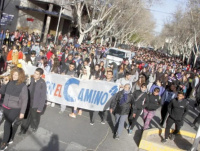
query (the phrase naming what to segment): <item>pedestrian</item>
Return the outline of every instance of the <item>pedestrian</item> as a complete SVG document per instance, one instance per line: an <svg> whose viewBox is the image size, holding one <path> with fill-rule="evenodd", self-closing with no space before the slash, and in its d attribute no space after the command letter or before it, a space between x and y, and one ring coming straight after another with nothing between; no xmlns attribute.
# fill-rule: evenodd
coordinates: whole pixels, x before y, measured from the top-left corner
<svg viewBox="0 0 200 151"><path fill-rule="evenodd" d="M5 95L3 103L3 113L5 120L4 128L4 132L3 139L1 143L0 150L4 151L7 147L7 145L13 143L13 140L18 127L19 126L14 123L24 118L24 115L27 107L28 97L28 91L27 87L25 83L25 74L22 68L13 68L10 75L10 80L7 78L4 79L3 84L0 90L0 93Z"/></svg>
<svg viewBox="0 0 200 151"><path fill-rule="evenodd" d="M180 130L183 125L183 122L185 117L188 112L189 106L189 102L185 99L184 93L181 91L178 92L178 96L177 98L172 100L170 103L168 107L168 111L169 115L167 120L165 132L165 136L161 143L163 143L167 142L170 134L170 140L174 140L176 134L178 134ZM170 133L170 129L175 122L175 129L173 133L171 135Z"/></svg>
<svg viewBox="0 0 200 151"><path fill-rule="evenodd" d="M161 101L162 106L161 111L161 120L160 125L162 128L167 118L168 114L168 106L171 100L177 97L176 85L175 84L171 84L169 89L166 90L163 95Z"/></svg>
<svg viewBox="0 0 200 151"><path fill-rule="evenodd" d="M28 87L30 95L30 106L29 113L27 119L24 120L21 126L21 129L20 134L25 134L29 127L30 125L32 133L33 132L36 132L38 128L40 121L40 117L42 112L43 112L46 100L46 96L47 92L46 82L42 79L42 76L44 72L44 70L40 68L37 68L35 71L33 78L31 80L30 86Z"/></svg>
<svg viewBox="0 0 200 151"><path fill-rule="evenodd" d="M119 139L120 136L123 130L125 121L127 120L129 112L130 112L132 98L130 93L130 89L131 87L129 83L124 85L124 89L123 90L118 92L112 100L110 107L110 111L111 115L113 112L115 115L115 139Z"/></svg>
<svg viewBox="0 0 200 151"><path fill-rule="evenodd" d="M143 118L144 122L144 126L143 130L145 130L149 128L149 125L155 114L157 109L160 107L161 103L161 97L159 95L160 90L157 86L153 91L153 93L149 95L149 102L145 109L144 110L144 114Z"/></svg>
<svg viewBox="0 0 200 151"><path fill-rule="evenodd" d="M143 110L147 105L149 101L149 97L147 93L147 85L144 83L143 83L140 90L136 90L133 94L132 97L133 101L132 105L132 109L129 119L129 125L127 125L128 133L131 134L139 116L143 113Z"/></svg>

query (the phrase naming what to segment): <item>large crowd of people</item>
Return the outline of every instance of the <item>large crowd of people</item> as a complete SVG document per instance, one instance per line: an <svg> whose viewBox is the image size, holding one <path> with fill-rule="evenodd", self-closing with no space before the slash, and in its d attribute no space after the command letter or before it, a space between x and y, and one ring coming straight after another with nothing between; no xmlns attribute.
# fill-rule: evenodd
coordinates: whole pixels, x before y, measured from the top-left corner
<svg viewBox="0 0 200 151"><path fill-rule="evenodd" d="M77 39L64 35L59 35L58 40L59 45L55 45L52 39L48 38L47 44L40 43L40 36L36 33L31 33L16 31L10 34L9 30L1 31L0 38L2 48L0 58L0 73L3 75L11 70L9 79L4 78L0 93L2 94L3 102L2 106L4 111L5 122L3 142L0 149L3 150L12 142L18 126L21 125L21 134L26 133L30 124L33 132L37 130L39 123L40 114L43 110L45 104L46 94L46 85L42 77L43 72L60 74L87 80L100 80L118 83L119 87L119 92L114 95L111 99L110 110L101 111L102 117L102 124L105 124L107 114L115 114L115 139L119 139L124 127L124 123L128 120L126 128L131 136L133 129L137 122L138 117L142 116L144 123L143 130L149 129L149 125L155 114L157 109L161 107L161 114L160 127L164 127L166 122L165 138L161 142L166 142L168 138L173 139L180 129L183 124L184 118L188 112L189 100L192 97L196 99L195 107L198 107L200 103L200 82L199 80L200 70L193 68L189 65L184 64L179 58L169 57L155 51L150 51L146 49L131 49L130 51L134 52L135 56L133 56L131 62L126 57L118 66L114 61L106 67L106 52L109 48L109 44L101 46L97 44L86 42L79 44ZM20 68L20 64L24 63L38 67L29 85L24 84L25 80L24 70ZM69 116L75 119L77 115L82 115L82 109L73 108L73 111ZM94 125L96 116L98 115L98 111L92 111L92 115L90 121L90 125ZM176 127L174 133L170 135L170 129L175 122ZM64 113L66 106L64 105L60 105L60 114ZM199 115L191 125L194 126L199 120ZM55 103L48 101L46 104L54 107ZM26 110L28 110L28 116L23 120ZM30 107L26 106L30 99ZM31 93L28 98L28 91ZM42 92L38 89L42 87ZM41 95L44 97L37 98ZM11 67L14 65L19 67Z"/></svg>

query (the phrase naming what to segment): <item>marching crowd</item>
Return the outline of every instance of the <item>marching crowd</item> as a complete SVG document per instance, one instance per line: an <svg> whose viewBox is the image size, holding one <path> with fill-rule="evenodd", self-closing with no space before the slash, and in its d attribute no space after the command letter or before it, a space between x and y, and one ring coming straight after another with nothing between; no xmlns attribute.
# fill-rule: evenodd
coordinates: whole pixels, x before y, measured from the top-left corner
<svg viewBox="0 0 200 151"><path fill-rule="evenodd" d="M128 120L127 127L128 133L132 134L133 129L136 124L139 117L142 116L144 123L143 130L149 129L149 125L155 114L157 109L161 107L161 115L160 126L163 127L166 122L165 138L161 142L166 142L168 138L173 139L183 125L184 119L188 111L190 97L196 97L196 102L195 107L198 107L200 103L200 82L199 80L200 70L193 68L189 65L185 65L179 58L169 57L155 51L151 51L144 49L130 49L135 55L130 63L129 59L125 58L119 66L114 61L106 67L106 51L110 48L106 45L102 46L85 42L80 45L76 38L59 35L59 45L55 45L51 39L47 44L40 43L40 36L34 33L30 34L23 32L15 31L12 35L7 32L2 31L0 38L2 48L0 58L0 71L3 75L10 70L10 78L5 76L3 80L0 92L3 101L2 105L5 122L4 127L4 133L3 140L0 147L0 150L5 150L8 144L12 143L19 124L21 128L20 134L25 134L30 125L34 133L37 130L39 123L41 112L43 112L45 104L55 107L55 103L51 102L46 102L46 84L42 76L44 72L49 73L55 73L87 80L100 80L118 83L119 87L119 92L114 95L110 100L110 108L108 114L107 110L100 112L102 116L102 124L106 123L106 116L110 113L115 115L115 138L119 139L124 127L124 123ZM38 67L29 85L26 85L26 75L20 65L24 63ZM77 115L82 115L82 110L74 107L73 111L69 116L75 119ZM98 112L92 110L92 115L90 121L90 125L94 125ZM64 113L66 106L61 104L60 114ZM170 129L175 123L175 131L170 135ZM199 115L191 126L194 126L200 119ZM19 67L12 67L14 65Z"/></svg>

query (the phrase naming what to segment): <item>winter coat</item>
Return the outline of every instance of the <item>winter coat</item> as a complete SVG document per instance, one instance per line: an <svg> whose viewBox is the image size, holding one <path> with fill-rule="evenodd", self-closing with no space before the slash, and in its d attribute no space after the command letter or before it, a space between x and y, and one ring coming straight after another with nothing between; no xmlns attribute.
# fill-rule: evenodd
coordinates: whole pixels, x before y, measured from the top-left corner
<svg viewBox="0 0 200 151"><path fill-rule="evenodd" d="M122 115L128 115L129 113L131 108L132 98L131 94L129 92L126 102L120 105L120 101L123 96L124 90L120 91L114 96L114 97L111 102L110 108L114 110L114 113Z"/></svg>
<svg viewBox="0 0 200 151"><path fill-rule="evenodd" d="M177 99L174 99L169 103L168 108L168 112L170 117L175 120L179 121L183 121L184 119L184 118L188 112L189 108L189 102L185 99L181 100L181 101L176 98Z"/></svg>

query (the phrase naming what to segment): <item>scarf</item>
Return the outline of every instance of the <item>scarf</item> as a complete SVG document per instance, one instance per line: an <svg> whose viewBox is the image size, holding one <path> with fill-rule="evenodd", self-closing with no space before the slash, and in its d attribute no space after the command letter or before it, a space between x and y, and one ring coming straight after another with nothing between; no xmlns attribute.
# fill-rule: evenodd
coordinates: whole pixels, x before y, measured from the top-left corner
<svg viewBox="0 0 200 151"><path fill-rule="evenodd" d="M121 105L125 103L127 101L128 95L130 92L131 91L123 91L123 95L121 99L120 100L119 104Z"/></svg>

